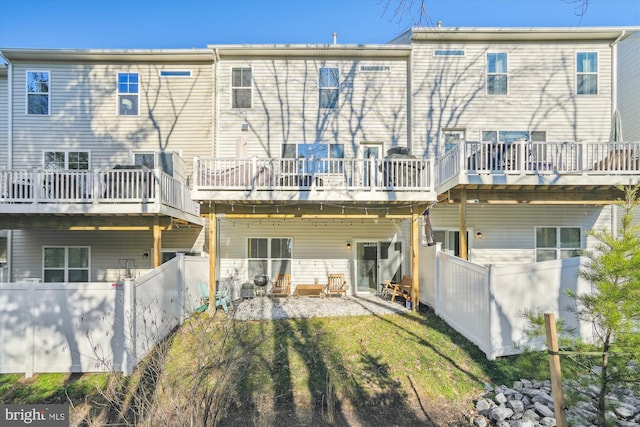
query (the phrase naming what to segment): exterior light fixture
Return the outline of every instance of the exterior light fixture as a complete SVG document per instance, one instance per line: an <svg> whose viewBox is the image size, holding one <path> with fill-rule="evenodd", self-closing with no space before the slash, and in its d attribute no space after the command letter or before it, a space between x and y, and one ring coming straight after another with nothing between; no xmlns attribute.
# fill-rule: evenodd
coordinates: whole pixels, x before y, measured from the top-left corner
<svg viewBox="0 0 640 427"><path fill-rule="evenodd" d="M351 243L352 242L348 241L346 243L346 249L349 250L351 249Z"/></svg>
<svg viewBox="0 0 640 427"><path fill-rule="evenodd" d="M476 234L476 238L478 239L482 239L483 237L483 233L481 232L477 232Z"/></svg>

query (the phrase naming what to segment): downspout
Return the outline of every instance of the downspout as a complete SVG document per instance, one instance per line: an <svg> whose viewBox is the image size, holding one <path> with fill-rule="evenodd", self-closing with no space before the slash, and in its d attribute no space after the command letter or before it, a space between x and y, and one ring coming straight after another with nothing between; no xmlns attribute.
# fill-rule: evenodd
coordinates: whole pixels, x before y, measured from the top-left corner
<svg viewBox="0 0 640 427"><path fill-rule="evenodd" d="M612 81L611 106L611 113L612 115L617 108L617 93L618 89L617 86L618 82L617 69L617 45L620 40L626 35L626 30L622 30L620 35L609 45L611 49L611 77Z"/></svg>
<svg viewBox="0 0 640 427"><path fill-rule="evenodd" d="M215 47L214 52L214 83L213 87L214 91L214 105L213 136L214 140L212 145L211 154L212 158L216 156L217 143L219 140L219 127L218 123L219 119L219 104L220 106L219 97L219 64L220 60L219 49Z"/></svg>
<svg viewBox="0 0 640 427"><path fill-rule="evenodd" d="M0 58L7 63L7 108L8 112L7 117L7 169L11 170L13 167L13 116L13 67L11 62L0 52ZM11 282L13 274L12 275L13 234L13 230L7 230L7 277L7 281Z"/></svg>

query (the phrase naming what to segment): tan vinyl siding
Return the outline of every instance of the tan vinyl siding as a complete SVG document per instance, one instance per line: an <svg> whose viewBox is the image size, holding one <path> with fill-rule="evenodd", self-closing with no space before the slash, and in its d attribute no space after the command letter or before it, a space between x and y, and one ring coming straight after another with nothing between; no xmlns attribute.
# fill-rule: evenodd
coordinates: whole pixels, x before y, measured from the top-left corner
<svg viewBox="0 0 640 427"><path fill-rule="evenodd" d="M380 60L375 58L354 60L329 60L291 59L272 59L222 60L219 67L220 139L217 155L221 157L236 157L236 139L247 137L247 152L249 156L267 156L280 157L282 143L341 143L345 145L345 157L353 156L362 141L385 142L385 148L407 145L407 60ZM231 109L231 72L234 67L250 67L252 71L252 109ZM338 68L340 73L339 109L319 109L318 72L321 67ZM360 65L389 67L389 71L360 71ZM249 123L249 131L244 133L241 129L243 123Z"/></svg>
<svg viewBox="0 0 640 427"><path fill-rule="evenodd" d="M467 206L467 218L466 223L469 230L469 247L471 252L470 261L480 264L494 264L498 265L530 263L535 261L534 247L535 243L535 226L570 226L581 227L583 244L588 249L593 249L596 241L586 234L592 229L611 229L611 207L545 205L502 205L494 206L479 204ZM434 230L459 230L458 205L439 205L431 210L431 222ZM474 238L477 231L482 233L482 239Z"/></svg>
<svg viewBox="0 0 640 427"><path fill-rule="evenodd" d="M103 232L75 231L71 232L61 231L29 231L15 230L13 234L13 279L18 280L43 277L42 255L44 246L87 246L91 248L91 276L90 281L95 282L116 281L120 279L127 259L130 266L135 265L134 275L136 277L152 268L153 258L151 251L153 247L153 235L151 231L117 231ZM198 236L199 229L182 229L173 231L163 232L163 246L175 248L192 248ZM145 257L145 252L150 257Z"/></svg>
<svg viewBox="0 0 640 427"><path fill-rule="evenodd" d="M353 292L354 287L354 261L357 240L385 241L402 240L404 260L403 273L410 271L410 242L408 221L394 220L353 220L320 220L316 221L300 219L276 220L231 220L221 219L219 223L220 245L218 249L220 262L219 275L224 278L236 270L241 281L247 280L247 239L251 237L267 237L292 238L292 284L313 283L316 277L324 284L329 273L344 273ZM345 247L348 240L353 245L350 250Z"/></svg>
<svg viewBox="0 0 640 427"><path fill-rule="evenodd" d="M4 73L0 72L0 168L7 168L9 163L8 158L8 84L6 70Z"/></svg>
<svg viewBox="0 0 640 427"><path fill-rule="evenodd" d="M622 119L623 141L640 141L640 102L637 101L640 99L640 33L636 33L635 35L621 42L618 46L618 104Z"/></svg>
<svg viewBox="0 0 640 427"><path fill-rule="evenodd" d="M603 141L608 139L611 107L611 52L607 43L528 42L508 43L418 43L414 47L412 81L413 125L415 153L422 151L425 155L434 156L441 151L438 140L440 129L467 129L467 140L480 140L482 130L516 130L547 131L547 141ZM578 51L598 51L598 95L576 95L575 58ZM508 95L487 95L485 89L486 56L487 52L506 52L508 59ZM464 49L465 56L433 56L433 49Z"/></svg>
<svg viewBox="0 0 640 427"><path fill-rule="evenodd" d="M120 64L86 63L77 64L61 63L14 63L13 74L13 87L14 167L18 168L42 166L42 151L62 147L66 150L87 150L91 152L92 167L109 168L117 164L130 164L130 150L154 150L181 151L191 171L191 160L195 155L206 156L211 155L213 109L212 66L200 64ZM50 72L50 116L26 115L25 79L27 70L46 70ZM138 116L118 116L117 111L117 76L119 72L138 72L140 81L139 100L140 110ZM161 69L192 70L192 78L168 78L158 76Z"/></svg>

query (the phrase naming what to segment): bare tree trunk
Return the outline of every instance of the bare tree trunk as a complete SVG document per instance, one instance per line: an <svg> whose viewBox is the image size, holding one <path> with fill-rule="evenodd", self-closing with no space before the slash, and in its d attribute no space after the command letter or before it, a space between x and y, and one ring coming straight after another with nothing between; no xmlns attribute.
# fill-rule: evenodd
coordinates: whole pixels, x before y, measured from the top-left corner
<svg viewBox="0 0 640 427"><path fill-rule="evenodd" d="M606 425L605 413L606 409L606 396L608 387L608 366L610 342L611 333L607 333L604 341L600 377L600 389L598 397L598 403L597 407L598 411L597 419L599 427L605 427Z"/></svg>

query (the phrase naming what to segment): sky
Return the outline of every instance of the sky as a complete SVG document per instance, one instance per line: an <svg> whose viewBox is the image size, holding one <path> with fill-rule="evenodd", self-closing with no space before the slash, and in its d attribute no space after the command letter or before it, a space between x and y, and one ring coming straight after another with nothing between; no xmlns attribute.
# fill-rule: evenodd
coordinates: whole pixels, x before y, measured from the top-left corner
<svg viewBox="0 0 640 427"><path fill-rule="evenodd" d="M393 14L399 0L0 0L0 48L144 49L204 48L209 44L321 44L333 42L333 32L337 33L337 42L343 44L384 44L410 28L417 18L416 14L405 14L401 20ZM425 0L430 23L441 21L444 27L555 27L640 26L640 0L590 0L585 16L578 16L577 0Z"/></svg>

